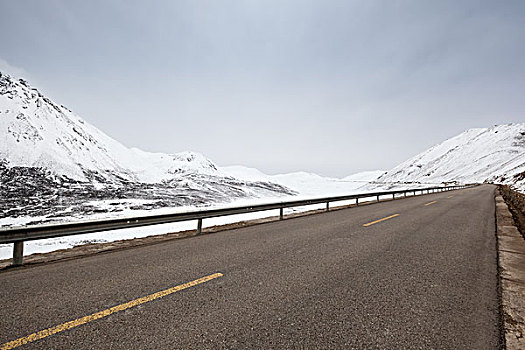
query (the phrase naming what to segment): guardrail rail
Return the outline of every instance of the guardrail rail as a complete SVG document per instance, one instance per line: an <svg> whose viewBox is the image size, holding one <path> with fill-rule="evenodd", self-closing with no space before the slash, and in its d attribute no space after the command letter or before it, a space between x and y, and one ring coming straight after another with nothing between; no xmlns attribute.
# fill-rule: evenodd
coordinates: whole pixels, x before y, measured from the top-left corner
<svg viewBox="0 0 525 350"><path fill-rule="evenodd" d="M406 196L413 193L413 196L460 189L476 185L455 185L453 186L446 186L365 193L349 195L280 202L223 208L166 214L120 218L115 218L64 223L14 227L0 230L0 244L14 243L12 265L17 266L23 264L23 242L33 240L59 237L128 228L185 221L197 220L197 227L196 234L200 234L202 230L202 220L216 217L280 209L280 220L284 219L283 209L287 208L326 203L326 211L330 211L330 203L351 200L355 200L355 204L359 206L359 199L374 197L379 201L381 196L391 196L393 200L398 195Z"/></svg>

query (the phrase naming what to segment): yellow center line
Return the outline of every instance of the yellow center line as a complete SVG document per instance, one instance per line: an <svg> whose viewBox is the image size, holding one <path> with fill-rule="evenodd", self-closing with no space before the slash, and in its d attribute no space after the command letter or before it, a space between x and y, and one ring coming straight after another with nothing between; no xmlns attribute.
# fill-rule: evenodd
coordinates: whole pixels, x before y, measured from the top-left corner
<svg viewBox="0 0 525 350"><path fill-rule="evenodd" d="M433 202L426 203L425 206L431 205L437 202L438 201L431 201Z"/></svg>
<svg viewBox="0 0 525 350"><path fill-rule="evenodd" d="M366 227L367 227L380 222L393 218L399 216L399 214L395 214L390 216L389 216L375 221L364 224L362 225Z"/></svg>
<svg viewBox="0 0 525 350"><path fill-rule="evenodd" d="M123 304L112 307L108 309L61 324L29 335L9 342L4 344L0 345L0 350L12 349L34 341L39 340L57 333L77 327L85 324L108 316L114 313L122 311L154 300L191 287L198 285L223 276L221 273L216 273L195 280L190 282L186 283L133 300Z"/></svg>
<svg viewBox="0 0 525 350"><path fill-rule="evenodd" d="M450 195L452 196L448 196L447 198L452 198L454 196Z"/></svg>

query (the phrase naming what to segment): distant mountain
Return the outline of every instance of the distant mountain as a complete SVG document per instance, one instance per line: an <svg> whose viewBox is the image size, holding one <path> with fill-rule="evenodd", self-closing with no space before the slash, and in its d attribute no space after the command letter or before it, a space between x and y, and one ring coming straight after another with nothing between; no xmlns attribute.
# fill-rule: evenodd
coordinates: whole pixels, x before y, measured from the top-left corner
<svg viewBox="0 0 525 350"><path fill-rule="evenodd" d="M348 176L342 179L326 177L321 176L314 173L302 172L296 172L284 174L271 175L265 174L257 169L241 166L229 166L225 167L220 167L219 170L224 173L233 177L253 181L267 181L281 185L296 191L303 197L322 197L351 194L356 192L385 172L383 171L367 171Z"/></svg>
<svg viewBox="0 0 525 350"><path fill-rule="evenodd" d="M146 209L176 206L191 206L231 201L238 198L269 197L296 194L292 190L270 182L241 180L222 174L213 162L198 153L188 152L173 154L150 153L135 149L129 149L86 122L65 107L52 101L25 81L0 73L0 218L24 216L39 217L42 221L131 209Z"/></svg>
<svg viewBox="0 0 525 350"><path fill-rule="evenodd" d="M342 180L346 181L361 182L369 182L377 180L381 175L385 174L385 171L380 170L376 170L374 171L365 171L350 175L343 178Z"/></svg>
<svg viewBox="0 0 525 350"><path fill-rule="evenodd" d="M437 145L399 165L378 178L377 183L441 183L446 182L469 183L481 183L486 182L508 184L525 192L525 123L514 124L500 125L487 128L470 129Z"/></svg>

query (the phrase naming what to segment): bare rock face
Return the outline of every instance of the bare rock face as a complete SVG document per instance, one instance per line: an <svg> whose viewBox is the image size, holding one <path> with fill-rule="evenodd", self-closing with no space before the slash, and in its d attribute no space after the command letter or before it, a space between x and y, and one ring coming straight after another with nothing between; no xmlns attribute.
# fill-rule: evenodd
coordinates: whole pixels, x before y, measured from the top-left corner
<svg viewBox="0 0 525 350"><path fill-rule="evenodd" d="M296 194L287 188L273 183L244 181L222 174L212 161L197 153L187 152L172 154L150 153L135 149L129 149L86 122L66 108L53 102L23 80L0 73L0 219L23 217L33 217L32 223L76 219L94 214L167 207L206 205L223 202L228 202L241 198L274 197Z"/></svg>

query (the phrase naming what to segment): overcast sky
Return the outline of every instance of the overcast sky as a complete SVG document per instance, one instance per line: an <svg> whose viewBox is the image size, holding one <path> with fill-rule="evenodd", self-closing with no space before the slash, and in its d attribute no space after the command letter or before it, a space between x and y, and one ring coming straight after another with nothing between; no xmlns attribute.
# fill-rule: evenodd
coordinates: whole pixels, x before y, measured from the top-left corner
<svg viewBox="0 0 525 350"><path fill-rule="evenodd" d="M58 103L64 104L92 124L127 146L168 153L190 150L201 152L221 166L239 164L258 168L267 173L280 173L301 170L338 177L365 170L388 169L435 144L470 128L525 121L525 1L370 1L287 1L283 0L189 1L83 1L0 0L0 69L23 76Z"/></svg>

